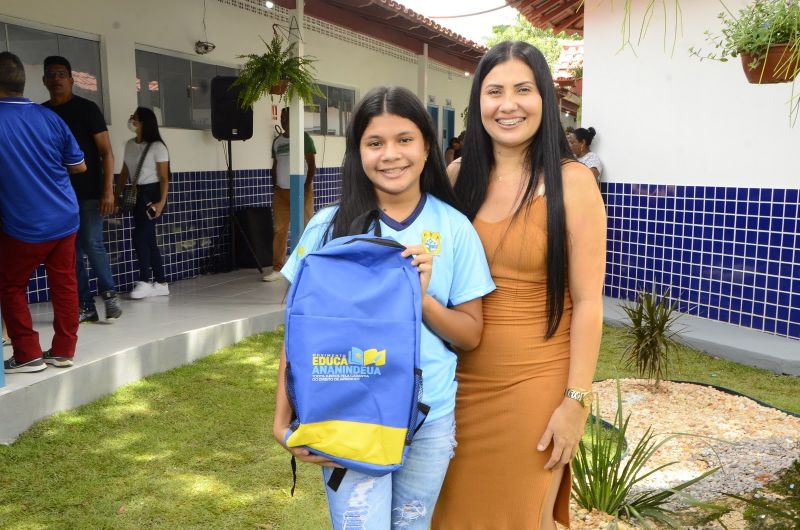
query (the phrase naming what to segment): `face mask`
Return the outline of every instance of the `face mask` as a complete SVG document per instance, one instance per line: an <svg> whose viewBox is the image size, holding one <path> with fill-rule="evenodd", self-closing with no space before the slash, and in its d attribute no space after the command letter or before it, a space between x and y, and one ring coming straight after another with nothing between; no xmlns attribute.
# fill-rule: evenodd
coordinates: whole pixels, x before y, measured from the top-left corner
<svg viewBox="0 0 800 530"><path fill-rule="evenodd" d="M133 120L129 120L127 123L127 126L130 131L134 133L137 133L136 128L133 123Z"/></svg>

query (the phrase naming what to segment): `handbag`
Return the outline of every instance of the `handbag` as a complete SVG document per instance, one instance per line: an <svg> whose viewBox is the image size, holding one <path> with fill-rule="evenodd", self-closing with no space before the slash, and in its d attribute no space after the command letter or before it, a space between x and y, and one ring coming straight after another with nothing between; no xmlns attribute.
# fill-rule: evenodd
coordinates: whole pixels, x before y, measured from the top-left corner
<svg viewBox="0 0 800 530"><path fill-rule="evenodd" d="M126 213L134 212L138 193L138 182L142 166L145 158L150 147L151 143L147 143L140 157L134 174L133 183L125 186L120 197L120 208L121 212Z"/></svg>

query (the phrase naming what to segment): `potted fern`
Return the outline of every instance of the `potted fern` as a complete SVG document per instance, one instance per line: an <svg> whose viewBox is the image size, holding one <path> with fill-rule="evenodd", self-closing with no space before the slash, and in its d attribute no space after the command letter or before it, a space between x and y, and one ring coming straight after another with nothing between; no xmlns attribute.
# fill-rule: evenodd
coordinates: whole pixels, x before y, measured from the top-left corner
<svg viewBox="0 0 800 530"><path fill-rule="evenodd" d="M706 40L714 46L715 51L705 52L699 49L690 48L690 53L703 59L726 61L730 58L740 56L745 74L749 82L760 84L790 82L794 80L800 70L800 0L754 0L735 14L722 2L725 11L717 15L723 26L718 35L706 30Z"/></svg>
<svg viewBox="0 0 800 530"><path fill-rule="evenodd" d="M295 44L286 42L280 35L275 34L270 42L261 39L267 47L266 53L241 55L237 58L247 59L235 84L242 87L239 100L242 107L251 106L266 94L278 95L280 100L289 101L296 97L312 105L314 96L324 97L315 80L313 63L317 60L311 56L296 57Z"/></svg>

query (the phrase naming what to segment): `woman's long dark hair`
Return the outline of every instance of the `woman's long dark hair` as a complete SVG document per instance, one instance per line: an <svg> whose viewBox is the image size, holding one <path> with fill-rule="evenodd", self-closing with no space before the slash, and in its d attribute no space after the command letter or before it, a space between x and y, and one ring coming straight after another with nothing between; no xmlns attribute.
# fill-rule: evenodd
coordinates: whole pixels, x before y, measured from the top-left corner
<svg viewBox="0 0 800 530"><path fill-rule="evenodd" d="M141 125L141 136L143 141L149 143L158 141L166 146L160 134L156 117L153 111L149 108L140 106L136 108L134 113Z"/></svg>
<svg viewBox="0 0 800 530"><path fill-rule="evenodd" d="M530 205L535 195L539 175L543 175L547 201L547 306L548 320L545 338L550 338L558 328L562 316L567 278L567 242L561 166L564 160L575 160L561 125L558 103L551 74L546 60L540 51L529 43L506 41L496 45L487 52L481 60L475 73L469 97L469 110L465 137L462 147L462 162L455 188L456 195L466 214L472 221L485 200L491 172L495 164L492 139L483 127L480 109L481 86L485 78L494 67L511 59L520 59L532 70L537 88L542 100L542 117L540 127L528 145L525 164L530 173L523 199L514 215Z"/></svg>
<svg viewBox="0 0 800 530"><path fill-rule="evenodd" d="M362 214L378 208L377 198L373 184L364 172L360 152L360 144L362 137L372 118L384 114L392 114L410 120L418 127L429 150L428 156L423 168L420 181L421 193L428 193L451 205L456 206L456 198L446 174L441 153L430 117L417 97L410 90L400 87L377 87L368 92L359 103L347 128L346 137L346 147L342 171L342 191L338 209L327 231L325 240L348 235L353 221Z"/></svg>

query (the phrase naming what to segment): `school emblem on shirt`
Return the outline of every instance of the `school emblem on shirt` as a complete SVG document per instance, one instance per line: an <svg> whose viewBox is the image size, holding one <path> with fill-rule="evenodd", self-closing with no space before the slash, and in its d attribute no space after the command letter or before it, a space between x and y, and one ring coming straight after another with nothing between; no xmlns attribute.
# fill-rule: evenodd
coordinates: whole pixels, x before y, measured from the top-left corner
<svg viewBox="0 0 800 530"><path fill-rule="evenodd" d="M422 244L430 254L436 255L440 254L441 250L441 238L440 233L424 230L422 234Z"/></svg>
<svg viewBox="0 0 800 530"><path fill-rule="evenodd" d="M301 258L305 256L306 252L304 247L302 246L298 246L297 251L298 257L300 257Z"/></svg>

